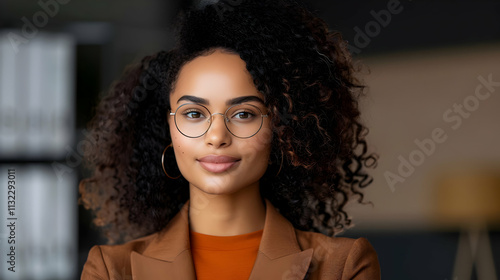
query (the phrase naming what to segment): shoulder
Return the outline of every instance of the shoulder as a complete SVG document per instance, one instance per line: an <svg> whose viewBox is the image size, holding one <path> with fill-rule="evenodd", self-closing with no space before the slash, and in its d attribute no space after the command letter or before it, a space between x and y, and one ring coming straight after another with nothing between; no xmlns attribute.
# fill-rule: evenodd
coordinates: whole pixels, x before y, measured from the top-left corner
<svg viewBox="0 0 500 280"><path fill-rule="evenodd" d="M142 253L152 240L156 237L158 233L156 233L141 238L130 241L124 244L116 245L96 245L91 248L88 255L87 260L83 268L81 278L82 280L121 279L131 279L130 262L130 254L134 251L140 253Z"/></svg>
<svg viewBox="0 0 500 280"><path fill-rule="evenodd" d="M366 238L360 238L356 239L341 237L330 237L320 233L303 231L295 229L298 242L302 250L313 248L314 252L309 271L311 275L317 275L313 279L380 279L380 268L378 258L375 250Z"/></svg>

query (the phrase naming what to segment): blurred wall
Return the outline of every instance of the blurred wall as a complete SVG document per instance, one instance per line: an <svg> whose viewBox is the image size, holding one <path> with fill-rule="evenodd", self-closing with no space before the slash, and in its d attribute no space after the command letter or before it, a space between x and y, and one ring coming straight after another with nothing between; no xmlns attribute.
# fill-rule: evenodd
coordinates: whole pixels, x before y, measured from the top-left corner
<svg viewBox="0 0 500 280"><path fill-rule="evenodd" d="M369 88L367 96L362 101L363 119L370 129L369 140L374 152L380 154L379 164L374 173L374 184L366 190L368 200L372 200L375 206L357 206L350 208L358 227L381 229L421 229L439 226L439 221L433 219L436 201L435 197L436 177L440 171L457 164L474 166L492 165L500 170L500 44L480 44L460 47L450 47L418 51L412 51L366 57L362 61L371 71L365 81ZM479 86L478 93L483 100L476 97L476 90ZM438 143L432 138L437 135Z"/></svg>

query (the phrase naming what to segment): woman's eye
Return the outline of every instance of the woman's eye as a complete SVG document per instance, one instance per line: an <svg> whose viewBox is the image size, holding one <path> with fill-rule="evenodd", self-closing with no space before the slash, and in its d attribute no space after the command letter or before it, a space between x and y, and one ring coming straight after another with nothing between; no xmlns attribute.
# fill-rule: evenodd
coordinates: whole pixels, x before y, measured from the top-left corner
<svg viewBox="0 0 500 280"><path fill-rule="evenodd" d="M240 119L249 119L255 116L253 113L245 111L241 111L243 112L237 112L234 116L235 118Z"/></svg>
<svg viewBox="0 0 500 280"><path fill-rule="evenodd" d="M188 112L184 112L183 115L187 117L187 118L194 119L202 118L203 116L203 114L201 112L197 111L186 111Z"/></svg>

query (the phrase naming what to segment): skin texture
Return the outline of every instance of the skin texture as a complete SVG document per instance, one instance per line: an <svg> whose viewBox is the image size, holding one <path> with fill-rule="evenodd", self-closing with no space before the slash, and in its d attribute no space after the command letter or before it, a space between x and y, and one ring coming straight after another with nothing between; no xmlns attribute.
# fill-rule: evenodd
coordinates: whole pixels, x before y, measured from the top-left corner
<svg viewBox="0 0 500 280"><path fill-rule="evenodd" d="M189 190L191 199L189 217L191 230L208 235L226 236L243 234L263 229L265 218L265 205L261 199L259 188L259 180L267 170L271 148L270 121L265 117L261 130L252 137L244 139L233 136L227 129L222 115L214 115L211 127L205 134L197 138L190 138L183 135L176 128L173 115L168 117L169 126L177 164L183 176L189 183ZM193 101L179 99L186 94L208 100L207 108L213 113L224 113L228 107L227 102L232 99L244 96L256 96L264 101L264 97L256 88L243 60L236 54L216 50L210 54L197 57L182 67L169 100L173 111L181 105ZM237 163L223 173L216 173L205 170L197 160L208 155L224 155L240 159ZM265 114L267 110L260 102L252 101L248 103L258 106Z"/></svg>

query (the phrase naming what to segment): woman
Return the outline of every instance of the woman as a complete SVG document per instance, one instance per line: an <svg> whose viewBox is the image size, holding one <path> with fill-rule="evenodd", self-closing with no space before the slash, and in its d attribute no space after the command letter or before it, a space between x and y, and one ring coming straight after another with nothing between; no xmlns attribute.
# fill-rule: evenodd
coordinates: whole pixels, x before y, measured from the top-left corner
<svg viewBox="0 0 500 280"><path fill-rule="evenodd" d="M352 197L363 203L362 189L372 182L363 169L376 165L376 156L367 154L364 138L366 129L358 120L357 98L364 88L356 79L346 46L339 33L328 31L325 23L300 6L286 1L239 1L237 5L222 11L217 3L188 13L181 18L177 46L172 50L144 58L139 66L129 69L100 104L90 127L96 141L86 152L95 171L92 178L82 181L80 188L82 204L96 213L95 223L103 228L110 242L129 241L125 244L94 246L90 252L82 274L83 279L380 279L380 271L376 253L366 239L328 237L350 225L350 220L343 208Z"/></svg>

